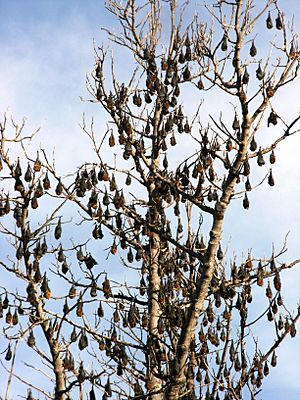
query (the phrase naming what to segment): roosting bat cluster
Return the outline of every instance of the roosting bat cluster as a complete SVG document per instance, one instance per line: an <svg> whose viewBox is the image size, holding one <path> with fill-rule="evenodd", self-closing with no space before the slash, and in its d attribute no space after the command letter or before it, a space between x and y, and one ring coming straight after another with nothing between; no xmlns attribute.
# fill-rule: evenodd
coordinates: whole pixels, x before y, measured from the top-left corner
<svg viewBox="0 0 300 400"><path fill-rule="evenodd" d="M248 255L240 260L229 260L220 242L224 219L231 201L241 201L244 210L249 208L252 188L265 183L274 186L272 167L276 160L275 150L285 138L297 132L298 117L287 124L271 103L282 87L297 78L299 59L295 33L289 30L275 0L254 6L250 0L231 2L220 1L206 8L215 24L199 23L201 15L184 24L187 4L179 4L174 0L145 2L108 0L107 9L115 15L121 26L121 34L106 30L110 39L131 53L137 66L129 84L119 82L113 69L108 78L106 67L108 54L104 47L97 48L95 68L87 82L92 101L106 110L110 117L106 134L101 136L83 122L83 129L91 140L98 162L86 162L64 180L42 149L34 160L29 156L23 145L33 137L22 134L25 126L12 123L16 134L10 136L6 115L1 124L1 179L4 185L0 203L1 235L9 238L14 251L0 262L5 275L14 277L15 289L10 284L0 288L0 315L3 332L1 365L10 376L7 393L13 376L28 386L27 399L46 398L58 400L95 398L170 400L185 399L226 400L246 398L256 399L264 379L277 364L277 349L287 336L295 337L300 311L289 313L282 296L281 271L297 264L299 259L285 264L280 260L287 247L266 257L257 257L248 249ZM256 21L266 17L265 29L277 28L281 44L271 43L279 58L262 60L258 37L253 31ZM41 360L41 367L31 367L43 382L34 383L19 371L16 359L23 342L31 348L28 352ZM225 117L216 103L207 127L201 124L201 96L218 92L224 102L233 104ZM270 333L269 347L261 350L253 332L262 324ZM63 209L69 205L80 210L80 226L66 218ZM257 134L261 129L274 130L272 143L265 145ZM20 145L24 151L22 156L11 158L10 147ZM197 111L192 116L186 93L197 100ZM257 166L270 166L262 182L253 186L260 178ZM107 149L116 150L117 160L110 162L105 155ZM184 143L194 150L184 154ZM254 305L253 297L258 298L261 308ZM122 279L123 270L128 272L128 279Z"/></svg>

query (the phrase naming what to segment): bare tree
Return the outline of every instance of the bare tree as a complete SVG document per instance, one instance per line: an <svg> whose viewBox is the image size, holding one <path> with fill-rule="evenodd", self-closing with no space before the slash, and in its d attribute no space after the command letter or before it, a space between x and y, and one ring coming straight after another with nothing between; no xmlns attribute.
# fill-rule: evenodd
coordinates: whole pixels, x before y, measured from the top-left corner
<svg viewBox="0 0 300 400"><path fill-rule="evenodd" d="M240 202L245 210L249 209L251 189L263 184L275 185L271 166L276 162L275 154L282 141L298 132L299 115L287 122L274 104L282 88L296 80L299 66L297 37L291 26L287 24L276 0L256 3L246 0L209 2L198 15L186 21L189 3L172 0L134 1L108 0L106 7L120 23L120 33L105 29L111 41L132 56L135 66L127 84L117 79L118 65L104 46L96 47L96 66L86 83L93 102L104 108L109 116L106 133L100 136L84 118L82 126L94 149L94 161L82 164L75 172L63 177L43 148L32 158L28 145L35 134L25 134L25 122L18 124L5 115L1 125L1 180L3 184L0 207L2 239L11 245L0 261L1 271L9 283L1 287L0 316L4 317L1 345L5 360L0 360L9 377L6 394L8 400L13 382L19 381L28 387L27 399L33 399L35 395L51 399L129 399L255 399L269 370L277 364L276 350L287 336L295 337L300 308L293 314L285 306L281 293L281 271L296 266L300 260L282 261L286 242L280 251L258 257L249 249L240 261L228 259L223 248L222 231L225 217L232 201ZM255 27L265 20L264 30L278 30L268 54ZM270 333L270 345L265 351L261 349L254 333L261 320ZM223 102L207 115L202 114L202 97L207 93ZM30 373L24 373L16 363L20 352L30 355L25 363ZM275 132L272 142L266 144L259 132L268 129ZM264 289L253 291L263 308L252 306L252 289L255 285ZM267 157L271 165L262 180L259 168L265 166ZM251 307L259 314L251 321L247 315ZM198 104L193 112L187 103L191 97ZM116 151L111 161L107 158L108 148ZM79 223L68 219L79 211ZM116 271L109 272L113 263L120 263ZM91 235L84 236L88 225Z"/></svg>

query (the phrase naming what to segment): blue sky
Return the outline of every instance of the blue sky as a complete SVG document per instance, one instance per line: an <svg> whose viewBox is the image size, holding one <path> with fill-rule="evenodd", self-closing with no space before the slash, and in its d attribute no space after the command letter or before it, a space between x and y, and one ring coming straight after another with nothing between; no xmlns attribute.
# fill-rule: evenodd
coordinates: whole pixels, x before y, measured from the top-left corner
<svg viewBox="0 0 300 400"><path fill-rule="evenodd" d="M55 148L58 169L69 171L75 166L91 158L91 152L78 125L84 111L89 119L94 114L97 128L100 133L105 129L106 117L97 106L81 101L80 96L89 99L85 86L85 77L92 70L94 63L93 40L98 44L106 39L104 33L100 28L104 26L114 29L115 25L114 18L104 9L104 0L0 0L0 116L8 109L17 120L24 116L28 117L28 131L42 125L41 133L36 142L37 147L40 143L47 149ZM255 255L269 257L274 242L278 249L289 230L289 249L285 260L290 260L299 256L300 220L300 159L299 155L300 141L299 137L294 137L284 143L277 155L278 161L274 168L277 185L271 190L266 185L258 189L255 195L251 196L251 206L249 212L244 212L239 202L233 205L226 221L224 232L225 242L230 243L229 254L234 249L239 255L251 248L255 249ZM299 336L286 342L279 352L279 365L265 383L262 399L276 399L288 398L293 400L299 397L300 387L299 379L300 371L299 361L300 351ZM280 108L285 115L296 115L300 111L299 99L300 87L298 78L297 90L286 90L281 100ZM285 274L284 287L284 295L291 305L299 300L299 272L295 271ZM279 2L288 19L294 14L296 27L300 32L300 5L298 0L287 0ZM267 332L261 331L261 337L269 336ZM201 3L190 0L191 5Z"/></svg>

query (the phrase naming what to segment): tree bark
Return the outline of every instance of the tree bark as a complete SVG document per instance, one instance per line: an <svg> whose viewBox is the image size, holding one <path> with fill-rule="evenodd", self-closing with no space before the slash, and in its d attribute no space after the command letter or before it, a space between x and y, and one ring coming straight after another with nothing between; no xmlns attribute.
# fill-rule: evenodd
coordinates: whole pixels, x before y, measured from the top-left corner
<svg viewBox="0 0 300 400"><path fill-rule="evenodd" d="M53 370L55 375L55 400L65 400L66 396L65 395L66 385L63 364L62 360L60 356L59 345L58 343L49 332L49 326L50 322L46 320L45 314L43 309L42 302L37 292L36 287L34 287L35 295L35 305L37 312L37 314L41 321L42 321L41 326L49 347L52 359Z"/></svg>
<svg viewBox="0 0 300 400"><path fill-rule="evenodd" d="M159 265L158 259L160 251L161 243L160 236L155 233L151 233L151 237L149 238L150 250L149 280L148 299L149 322L148 327L149 331L147 343L147 388L150 393L149 400L158 400L162 399L162 380L155 376L159 373L157 362L156 351L154 342L158 334L158 321L161 314L161 307L159 301L159 295L161 284L161 280L158 273ZM160 100L157 101L155 116L153 120L152 160L151 166L154 170L159 167L160 157L158 142L158 129L161 113L159 104ZM155 184L154 182L148 186L149 208L148 210L151 224L155 226L157 223L158 214L157 207L155 200ZM156 393L151 395L151 392Z"/></svg>
<svg viewBox="0 0 300 400"><path fill-rule="evenodd" d="M160 282L160 278L158 274L158 266L157 260L159 249L159 239L158 235L154 235L153 242L156 245L151 250L151 264L149 268L149 304L148 308L149 316L149 324L148 347L148 358L147 362L148 370L148 390L155 392L160 392L162 387L162 381L155 376L158 372L157 360L156 358L154 341L158 334L158 322L161 312L159 301ZM150 400L160 400L162 396L161 392L150 396Z"/></svg>
<svg viewBox="0 0 300 400"><path fill-rule="evenodd" d="M209 287L213 274L215 266L215 258L220 242L222 228L225 215L233 193L237 177L247 154L247 142L251 125L249 112L245 112L244 117L243 139L240 145L240 149L236 160L230 170L221 199L216 204L215 209L215 213L212 227L210 231L210 237L208 247L205 256L205 260L203 266L203 272L198 279L196 285L196 289L191 304L188 309L187 317L179 339L176 352L177 366L177 374L172 377L173 381L169 386L166 392L166 400L175 400L179 398L180 394L180 385L186 381L184 371L188 356L189 348L197 326L200 314L204 309L204 302L207 297Z"/></svg>

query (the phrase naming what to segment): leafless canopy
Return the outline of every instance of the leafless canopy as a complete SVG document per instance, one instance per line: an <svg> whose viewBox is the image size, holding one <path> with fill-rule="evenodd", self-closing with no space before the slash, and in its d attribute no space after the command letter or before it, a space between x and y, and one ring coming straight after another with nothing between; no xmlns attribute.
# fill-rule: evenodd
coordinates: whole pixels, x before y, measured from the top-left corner
<svg viewBox="0 0 300 400"><path fill-rule="evenodd" d="M25 121L20 125L4 116L0 128L0 179L3 185L0 203L1 241L9 246L0 259L1 272L9 281L0 288L1 365L8 378L5 400L9 400L15 382L24 383L24 397L63 400L74 398L177 400L256 399L264 379L277 362L276 350L287 336L295 337L300 310L294 313L288 311L281 296L281 271L296 266L300 260L282 262L287 243L276 253L258 256L247 248L241 261L228 259L221 240L224 219L231 202L240 202L245 210L249 209L252 189L261 184L275 185L272 167L276 160L275 154L283 140L298 132L299 114L287 122L273 104L285 85L292 87L299 70L299 54L296 34L285 20L276 0L210 1L194 13L193 4L178 0L107 0L106 7L119 23L119 30L105 29L113 48L118 48L125 64L110 56L110 48L95 44L96 64L86 83L93 102L109 114L106 133L101 135L84 118L82 128L93 148L93 162L83 164L64 179L45 150L41 149L33 159L27 145L35 135L25 135ZM270 334L269 348L262 350L254 334L256 326L263 321ZM252 304L252 288L257 285L263 289L253 291L262 307L254 321L247 317ZM210 95L221 101L207 115L203 112L202 99ZM270 144L258 134L263 130L275 130ZM26 354L24 366L20 366L19 354ZM109 149L116 153L112 160L108 158ZM124 71L124 67L133 71L129 77Z"/></svg>

